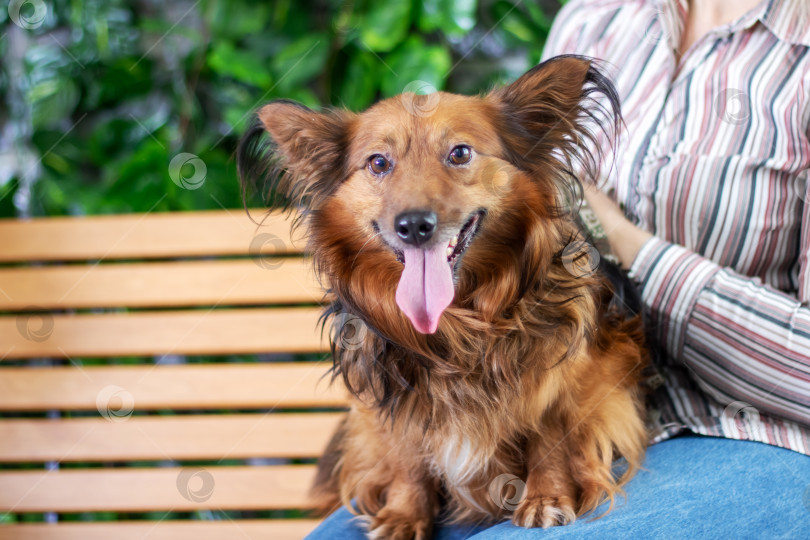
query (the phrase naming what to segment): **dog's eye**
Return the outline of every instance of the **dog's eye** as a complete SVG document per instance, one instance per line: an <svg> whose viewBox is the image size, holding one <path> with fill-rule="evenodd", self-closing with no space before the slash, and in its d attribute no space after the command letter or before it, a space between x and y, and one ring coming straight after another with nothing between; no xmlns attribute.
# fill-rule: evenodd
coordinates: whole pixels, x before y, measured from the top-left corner
<svg viewBox="0 0 810 540"><path fill-rule="evenodd" d="M460 145L453 148L450 153L448 159L452 165L460 165L468 163L471 159L472 155L471 147L464 145Z"/></svg>
<svg viewBox="0 0 810 540"><path fill-rule="evenodd" d="M377 154L370 157L367 165L369 169L374 175L379 175L383 174L387 172L391 169L391 164L389 160L381 155Z"/></svg>

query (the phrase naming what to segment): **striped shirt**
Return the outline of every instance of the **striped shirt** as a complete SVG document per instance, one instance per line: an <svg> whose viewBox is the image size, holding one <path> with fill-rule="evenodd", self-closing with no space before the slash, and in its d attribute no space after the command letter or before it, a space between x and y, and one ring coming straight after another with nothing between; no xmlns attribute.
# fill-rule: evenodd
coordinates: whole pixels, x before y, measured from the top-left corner
<svg viewBox="0 0 810 540"><path fill-rule="evenodd" d="M810 450L810 162L810 23L798 0L767 0L731 24L715 29L695 42L679 61L677 51L687 14L687 0L570 0L558 15L543 56L572 53L603 59L621 97L626 125L606 187L632 221L655 236L640 250L629 273L641 286L642 298L657 354L658 384L649 400L653 443L688 429L699 434L760 441L808 454Z"/></svg>

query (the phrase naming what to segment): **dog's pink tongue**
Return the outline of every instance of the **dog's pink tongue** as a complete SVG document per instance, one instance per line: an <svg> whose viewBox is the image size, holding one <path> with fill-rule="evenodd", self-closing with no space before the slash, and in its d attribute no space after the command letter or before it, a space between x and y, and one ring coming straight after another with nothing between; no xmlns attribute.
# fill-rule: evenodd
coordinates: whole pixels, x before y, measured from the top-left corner
<svg viewBox="0 0 810 540"><path fill-rule="evenodd" d="M398 305L410 320L417 331L431 335L436 331L440 317L454 297L454 288L451 267L447 260L446 245L440 245L430 250L414 249L404 249L405 265L397 288L396 299Z"/></svg>

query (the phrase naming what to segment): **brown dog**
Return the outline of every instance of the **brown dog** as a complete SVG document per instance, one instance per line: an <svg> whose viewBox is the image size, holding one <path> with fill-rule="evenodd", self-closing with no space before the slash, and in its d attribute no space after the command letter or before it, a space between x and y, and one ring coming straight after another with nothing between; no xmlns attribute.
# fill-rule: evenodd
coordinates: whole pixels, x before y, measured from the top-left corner
<svg viewBox="0 0 810 540"><path fill-rule="evenodd" d="M509 517L523 527L562 525L617 494L642 462L646 442L638 384L645 361L639 317L628 319L611 305L612 289L605 276L587 271L587 248L565 207L566 195L580 186L568 171L596 169L602 157L583 148L597 147L593 121L603 112L611 125L619 123L616 91L587 58L559 57L536 67L510 85L478 98L442 93L419 96L407 94L381 102L360 114L334 110L318 113L288 101L273 102L260 109L257 122L239 146L239 162L242 178L261 173L288 206L301 209L317 273L331 287L326 318L333 321L334 376L340 376L354 396L351 409L323 457L313 491L325 511L353 501L373 538L428 538L441 506L451 521L492 522ZM619 480L611 473L612 462L621 456L628 462L628 470ZM270 161L255 162L258 153Z"/></svg>

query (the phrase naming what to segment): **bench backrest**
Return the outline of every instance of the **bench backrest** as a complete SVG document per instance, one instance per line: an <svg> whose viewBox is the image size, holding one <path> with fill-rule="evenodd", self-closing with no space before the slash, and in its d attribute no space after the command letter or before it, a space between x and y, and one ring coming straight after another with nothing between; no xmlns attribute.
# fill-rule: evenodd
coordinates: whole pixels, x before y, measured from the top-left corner
<svg viewBox="0 0 810 540"><path fill-rule="evenodd" d="M0 221L0 538L141 538L301 538L315 523L304 515L315 459L324 448L347 402L342 392L328 385L327 338L317 325L322 294L298 245L290 239L288 219L271 214L259 228L243 211L229 211Z"/></svg>

